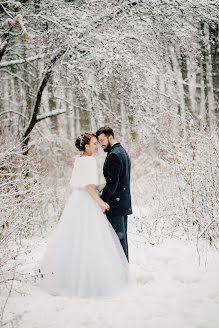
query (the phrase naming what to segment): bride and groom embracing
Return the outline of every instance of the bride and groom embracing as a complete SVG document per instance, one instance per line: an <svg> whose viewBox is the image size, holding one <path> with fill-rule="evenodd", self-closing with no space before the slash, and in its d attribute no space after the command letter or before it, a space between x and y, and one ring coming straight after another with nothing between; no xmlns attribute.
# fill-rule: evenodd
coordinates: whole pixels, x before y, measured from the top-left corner
<svg viewBox="0 0 219 328"><path fill-rule="evenodd" d="M39 271L40 275L38 280L40 287L54 295L87 297L92 296L106 296L115 294L129 285L131 281L128 262L127 223L127 215L132 214L130 190L130 160L127 153L120 143L114 140L114 131L108 127L102 127L95 134L86 132L77 137L75 145L82 154L76 157L70 183L72 191L58 224L52 234L41 262ZM98 151L98 142L107 154L104 165L103 170L99 170L95 159L92 155Z"/></svg>

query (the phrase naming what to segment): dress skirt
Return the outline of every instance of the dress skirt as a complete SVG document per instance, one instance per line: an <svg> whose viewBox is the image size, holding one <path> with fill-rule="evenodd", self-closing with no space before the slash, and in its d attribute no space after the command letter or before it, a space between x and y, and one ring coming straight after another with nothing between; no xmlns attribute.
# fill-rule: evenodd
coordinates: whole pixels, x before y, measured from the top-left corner
<svg viewBox="0 0 219 328"><path fill-rule="evenodd" d="M40 274L37 282L39 286L51 294L72 297L77 296L81 297L108 296L114 295L126 287L130 280L129 266L117 235L109 222L97 203L90 195L84 187L76 190L70 195L58 224L51 235L44 255L40 264Z"/></svg>

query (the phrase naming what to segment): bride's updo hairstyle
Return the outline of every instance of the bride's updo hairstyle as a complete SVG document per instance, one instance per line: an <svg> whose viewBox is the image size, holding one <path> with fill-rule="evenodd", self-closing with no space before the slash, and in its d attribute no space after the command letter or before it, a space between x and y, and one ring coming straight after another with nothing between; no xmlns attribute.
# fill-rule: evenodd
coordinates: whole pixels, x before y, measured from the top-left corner
<svg viewBox="0 0 219 328"><path fill-rule="evenodd" d="M93 137L97 138L96 134L92 133L85 132L83 133L79 136L76 138L75 145L77 149L81 151L85 151L85 145L90 143L91 138Z"/></svg>

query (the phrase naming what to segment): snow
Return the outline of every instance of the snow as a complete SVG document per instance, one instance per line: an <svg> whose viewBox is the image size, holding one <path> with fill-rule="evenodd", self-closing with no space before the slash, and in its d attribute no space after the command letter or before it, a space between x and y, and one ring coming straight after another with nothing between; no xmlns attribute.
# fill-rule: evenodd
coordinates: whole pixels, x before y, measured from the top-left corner
<svg viewBox="0 0 219 328"><path fill-rule="evenodd" d="M29 328L60 327L68 328L72 327L107 328L113 327L140 328L218 328L219 324L219 285L218 281L219 263L218 253L209 245L204 244L199 245L200 257L200 266L196 245L179 239L167 239L161 244L153 245L146 242L144 236L136 231L130 219L129 232L130 268L137 281L137 286L128 289L125 294L112 298L92 298L86 299L57 297L49 295L40 289L32 282L26 283L26 294L20 294L13 292L9 299L5 313L4 320L9 322L13 316L15 327ZM32 239L32 253L22 270L32 272L37 269L37 262L46 246L46 239Z"/></svg>

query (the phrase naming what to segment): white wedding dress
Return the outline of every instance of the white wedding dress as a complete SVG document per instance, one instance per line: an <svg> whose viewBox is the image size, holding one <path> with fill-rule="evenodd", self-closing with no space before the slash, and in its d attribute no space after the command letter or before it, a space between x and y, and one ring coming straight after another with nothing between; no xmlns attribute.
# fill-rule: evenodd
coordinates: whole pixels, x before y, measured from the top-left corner
<svg viewBox="0 0 219 328"><path fill-rule="evenodd" d="M97 203L90 195L87 191L85 185L92 184L97 188L103 188L105 184L105 180L102 173L97 166L96 159L92 156L78 156L75 161L70 184L73 190L67 202L59 222L52 234L40 265L40 274L38 280L39 286L53 295L88 297L95 296L108 296L116 294L130 283L130 279L129 268L128 263L121 246L118 237Z"/></svg>

